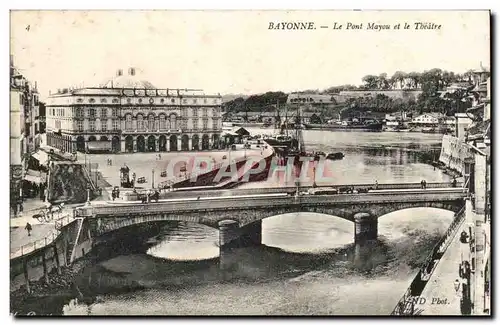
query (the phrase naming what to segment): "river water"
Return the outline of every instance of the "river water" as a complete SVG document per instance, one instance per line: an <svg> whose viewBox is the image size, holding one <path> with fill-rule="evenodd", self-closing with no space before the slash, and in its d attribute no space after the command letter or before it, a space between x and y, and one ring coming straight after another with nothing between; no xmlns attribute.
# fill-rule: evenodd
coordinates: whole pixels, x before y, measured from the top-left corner
<svg viewBox="0 0 500 325"><path fill-rule="evenodd" d="M354 223L335 217L311 213L295 213L277 216L263 220L262 246L232 250L225 259L236 261L229 270L221 271L219 266L218 230L203 225L184 223L163 223L140 239L142 244L108 246L106 258L86 272L93 276L108 277L117 290L88 289L99 295L99 301L89 306L72 301L62 309L66 315L331 315L387 315L391 312L417 272L417 268L452 221L453 212L429 208L400 210L379 218L379 241L368 246L354 247ZM419 182L422 178L429 182L451 181L448 176L421 161L416 151L440 147L441 136L433 134L404 133L304 131L304 139L308 149L329 152L342 151L346 158L334 162L336 182L340 184L364 183ZM136 290L120 290L120 283L133 284L142 287ZM244 187L274 186L271 181L257 184L245 184ZM264 133L270 130L250 129L254 133ZM119 238L126 242L130 232Z"/></svg>

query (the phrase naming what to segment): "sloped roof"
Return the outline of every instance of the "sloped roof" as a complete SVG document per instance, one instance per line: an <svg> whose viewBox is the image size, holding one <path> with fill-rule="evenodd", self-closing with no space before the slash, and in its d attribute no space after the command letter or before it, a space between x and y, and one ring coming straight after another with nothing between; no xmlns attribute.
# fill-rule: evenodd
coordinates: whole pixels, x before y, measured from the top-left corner
<svg viewBox="0 0 500 325"><path fill-rule="evenodd" d="M484 121L481 120L474 123L467 129L468 133L468 138L475 138L486 137L484 136L490 137L490 120Z"/></svg>

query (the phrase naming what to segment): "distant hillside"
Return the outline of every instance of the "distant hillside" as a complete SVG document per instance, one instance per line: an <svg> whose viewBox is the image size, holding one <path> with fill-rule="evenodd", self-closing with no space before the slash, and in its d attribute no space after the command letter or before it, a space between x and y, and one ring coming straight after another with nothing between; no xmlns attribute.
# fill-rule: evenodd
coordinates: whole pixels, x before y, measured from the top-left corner
<svg viewBox="0 0 500 325"><path fill-rule="evenodd" d="M248 98L249 96L250 95L238 94L227 94L222 96L222 102L225 103L233 100L240 97L244 99Z"/></svg>

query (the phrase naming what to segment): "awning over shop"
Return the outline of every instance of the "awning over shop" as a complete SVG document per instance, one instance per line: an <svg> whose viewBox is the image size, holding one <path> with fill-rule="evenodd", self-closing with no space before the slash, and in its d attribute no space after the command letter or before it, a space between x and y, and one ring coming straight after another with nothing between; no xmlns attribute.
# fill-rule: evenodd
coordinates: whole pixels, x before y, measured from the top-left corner
<svg viewBox="0 0 500 325"><path fill-rule="evenodd" d="M44 183L45 183L46 179L46 174L40 171L28 170L24 178L27 181L39 184Z"/></svg>
<svg viewBox="0 0 500 325"><path fill-rule="evenodd" d="M33 156L32 157L38 160L39 164L43 165L47 163L48 159L48 154L45 152L40 150L31 155Z"/></svg>
<svg viewBox="0 0 500 325"><path fill-rule="evenodd" d="M229 131L225 131L224 132L223 131L221 135L222 137L229 136L238 136L240 135L234 132Z"/></svg>
<svg viewBox="0 0 500 325"><path fill-rule="evenodd" d="M111 142L109 141L92 141L87 143L87 149L90 151L100 151L111 150Z"/></svg>

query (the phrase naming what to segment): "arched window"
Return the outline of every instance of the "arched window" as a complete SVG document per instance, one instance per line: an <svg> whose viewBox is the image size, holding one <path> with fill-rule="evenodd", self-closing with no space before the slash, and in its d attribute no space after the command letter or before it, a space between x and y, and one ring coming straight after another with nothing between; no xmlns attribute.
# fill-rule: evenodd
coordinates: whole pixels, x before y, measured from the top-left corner
<svg viewBox="0 0 500 325"><path fill-rule="evenodd" d="M130 131L131 129L132 131L132 117L129 113L126 117L125 129Z"/></svg>
<svg viewBox="0 0 500 325"><path fill-rule="evenodd" d="M177 125L176 116L175 114L171 114L170 117L170 119L171 129L175 130L177 129Z"/></svg>
<svg viewBox="0 0 500 325"><path fill-rule="evenodd" d="M165 115L160 115L159 120L159 126L160 130L165 130L166 128L166 124Z"/></svg>
<svg viewBox="0 0 500 325"><path fill-rule="evenodd" d="M137 129L140 130L144 130L144 122L143 117L142 115L138 115L137 118Z"/></svg>
<svg viewBox="0 0 500 325"><path fill-rule="evenodd" d="M155 128L155 121L154 114L153 116L152 114L148 116L148 129L150 130L154 130Z"/></svg>

